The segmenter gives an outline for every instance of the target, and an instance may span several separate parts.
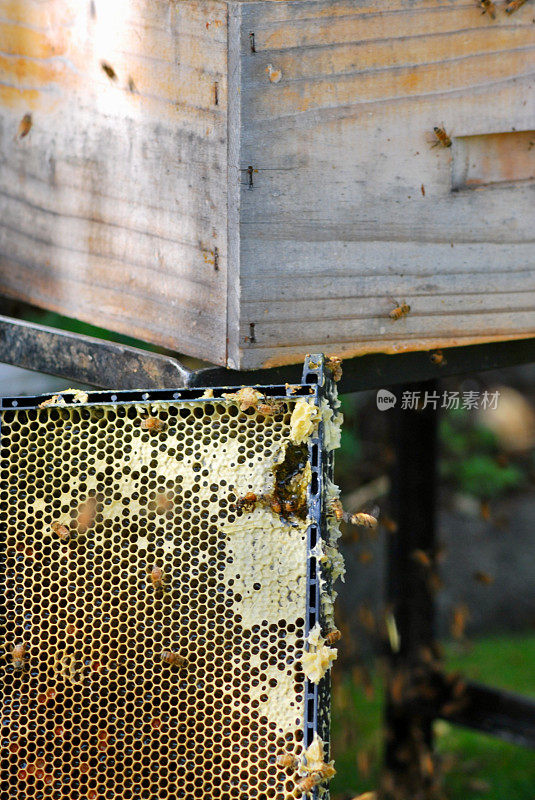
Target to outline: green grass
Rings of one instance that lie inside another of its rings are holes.
[[[535,756],[531,751],[439,721],[436,725],[437,748],[452,764],[445,777],[446,794],[449,800],[535,800]],[[382,690],[379,675],[373,677],[374,697],[366,700],[362,688],[346,675],[334,681],[333,698],[333,756],[336,760],[337,774],[331,784],[332,800],[345,800],[376,787],[381,745]],[[519,635],[508,637],[496,637],[476,641],[465,651],[452,646],[447,649],[446,666],[448,670],[461,670],[468,678],[520,693],[535,695],[535,635]],[[359,771],[357,757],[359,750],[361,766],[369,761],[369,772],[366,776]]]

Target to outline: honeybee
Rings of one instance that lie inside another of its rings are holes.
[[[522,6],[526,1],[527,0],[512,0],[512,2],[510,2],[506,5],[505,9],[506,13],[510,14],[512,13]]]
[[[326,635],[324,640],[326,644],[330,646],[338,641],[342,638],[341,632],[337,629],[331,629]]]
[[[293,755],[289,753],[284,753],[277,756],[276,762],[279,766],[286,767],[292,767],[296,768],[299,764],[299,760]]]
[[[416,549],[412,551],[411,556],[412,559],[422,566],[426,568],[430,568],[432,563],[431,559],[428,553],[420,549]]]
[[[162,653],[162,661],[167,664],[171,666],[177,666],[181,667],[186,665],[186,659],[178,653],[168,650],[164,650]]]
[[[299,499],[296,495],[292,495],[289,499],[284,500],[282,503],[282,513],[287,517],[291,515],[295,515],[299,511],[300,505]]]
[[[22,118],[19,124],[17,134],[18,138],[21,139],[28,135],[32,127],[33,122],[31,113],[26,113]]]
[[[395,321],[400,319],[406,316],[410,313],[411,307],[407,303],[402,303],[395,308],[389,312],[389,318]]]
[[[446,148],[451,147],[452,143],[450,136],[446,132],[444,127],[434,126],[433,130],[437,140],[433,145],[433,147],[440,145]]]
[[[259,402],[256,406],[256,411],[263,416],[273,416],[280,413],[283,409],[283,404],[279,402],[267,402],[265,399],[263,402]]]
[[[444,356],[441,350],[439,350],[431,354],[430,359],[434,364],[438,365],[442,365],[446,363]]]
[[[65,525],[58,522],[56,522],[51,525],[51,529],[57,534],[61,541],[67,542],[71,537],[71,531]]]
[[[250,387],[243,387],[234,394],[223,395],[231,399],[237,399],[239,407],[241,411],[245,411],[251,408],[256,409],[259,403],[263,398],[262,394],[258,391]]]
[[[269,506],[274,513],[280,515],[282,512],[282,504],[280,500],[274,495],[269,495],[268,502]]]
[[[364,527],[370,529],[376,529],[378,525],[378,521],[377,517],[379,509],[378,508],[373,510],[374,513],[359,512],[354,514],[349,517],[349,522],[353,525]]]
[[[494,581],[494,577],[487,573],[480,571],[476,571],[473,575],[474,580],[475,580],[483,585],[491,585]]]
[[[452,618],[450,628],[450,632],[454,639],[459,640],[463,639],[467,623],[469,619],[470,615],[468,607],[464,603],[456,606],[453,610]]]
[[[117,80],[117,75],[115,71],[111,65],[104,61],[101,61],[101,67],[110,80],[114,80],[113,81]]]
[[[297,785],[296,788],[296,792],[295,796],[298,797],[297,792],[305,794],[310,794],[315,787],[322,781],[322,777],[320,772],[315,772],[303,778]]]
[[[243,497],[239,498],[233,506],[236,511],[243,509],[249,511],[253,511],[259,499],[257,495],[251,491],[246,493]]]
[[[11,655],[13,667],[15,671],[23,671],[25,664],[25,658],[27,647],[25,643],[14,645],[11,651]]]
[[[342,504],[340,500],[336,498],[336,499],[332,500],[330,504],[330,508],[333,514],[338,521],[344,520],[345,514]]]
[[[332,372],[332,376],[335,382],[337,382],[341,379],[342,375],[342,360],[338,357],[334,356],[330,356],[326,358],[325,363],[326,368]]]
[[[156,417],[150,416],[145,417],[147,418],[142,419],[140,427],[145,430],[152,432],[159,432],[163,430],[165,426],[162,420]]]
[[[148,573],[152,584],[155,591],[163,591],[165,582],[167,578],[162,568],[154,566]]]
[[[491,0],[479,0],[479,6],[483,9],[482,14],[488,13],[491,18],[494,19],[496,18],[496,8],[494,2]]]
[[[362,511],[355,513],[351,515],[344,511],[341,501],[338,499],[333,499],[330,504],[330,509],[337,520],[339,521],[343,520],[350,523],[350,524],[371,529],[376,529],[378,524],[378,518],[379,508],[376,506],[372,509],[370,513]]]

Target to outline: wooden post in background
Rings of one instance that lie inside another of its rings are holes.
[[[433,744],[432,725],[435,714],[437,689],[434,685],[439,672],[434,642],[435,533],[436,477],[438,403],[431,400],[437,393],[437,382],[429,382],[398,386],[395,391],[397,401],[392,413],[392,439],[396,455],[392,478],[392,513],[398,528],[389,538],[387,548],[387,610],[386,619],[389,643],[387,702],[385,716],[385,763],[381,786],[381,797],[390,800],[428,800],[441,796],[431,748]],[[416,408],[402,408],[402,397],[418,396]]]

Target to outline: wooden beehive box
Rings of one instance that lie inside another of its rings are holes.
[[[535,9],[530,1],[511,14],[497,1],[495,20],[472,0],[299,0],[288,2],[222,2],[211,0],[0,0],[0,152],[0,292],[220,364],[248,368],[299,361],[305,352],[324,350],[346,356],[376,351],[394,352],[535,335],[534,202],[535,120],[534,75]],[[452,147],[432,147],[434,126],[443,126],[452,139]],[[409,315],[393,321],[388,312],[401,302],[411,306]]]

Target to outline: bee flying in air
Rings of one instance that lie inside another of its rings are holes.
[[[332,513],[338,521],[342,520],[353,525],[375,530],[377,528],[378,522],[379,507],[375,506],[369,513],[362,511],[353,514],[349,514],[344,511],[341,501],[338,499],[333,499],[330,504],[330,509]]]
[[[435,141],[432,147],[441,146],[447,148],[451,147],[452,143],[450,136],[446,132],[444,127],[435,126],[433,129],[437,141]]]

